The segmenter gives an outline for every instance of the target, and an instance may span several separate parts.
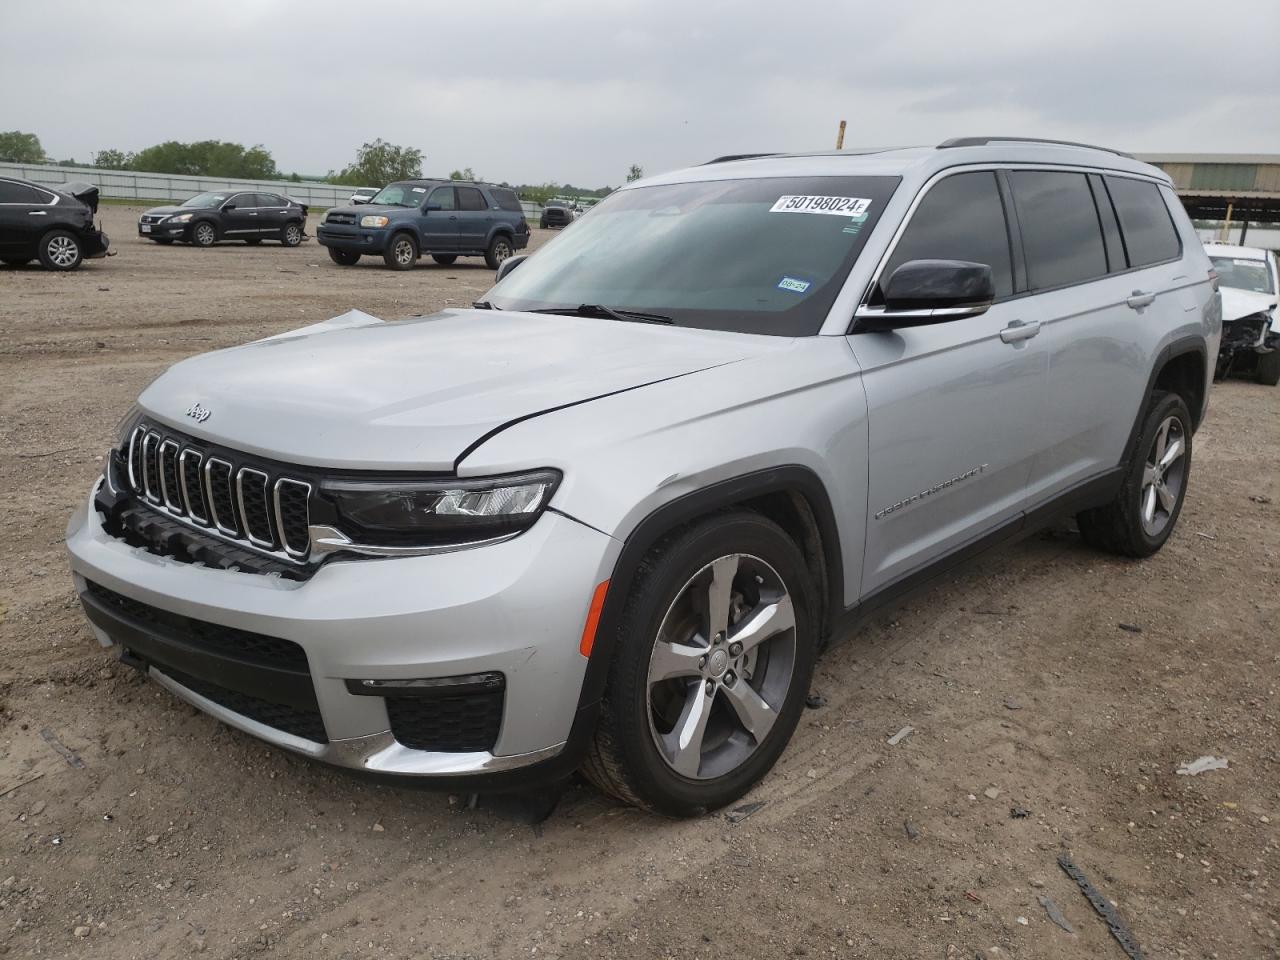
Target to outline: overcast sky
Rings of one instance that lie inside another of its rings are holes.
[[[34,131],[52,157],[86,160],[100,148],[135,150],[166,140],[220,139],[267,146],[282,171],[321,174],[349,163],[360,143],[379,137],[423,150],[428,175],[467,166],[491,180],[618,185],[632,162],[653,174],[727,153],[829,148],[841,118],[850,123],[845,146],[928,144],[953,136],[995,133],[1083,140],[1139,152],[1280,152],[1280,1],[1240,0],[1214,6],[1199,0],[946,0],[886,2],[579,0],[468,3],[233,0],[212,3],[141,0],[59,2],[0,1],[0,130]]]

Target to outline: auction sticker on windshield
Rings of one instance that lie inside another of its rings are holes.
[[[777,212],[833,215],[847,217],[857,217],[865,214],[872,201],[865,198],[813,195],[785,195],[780,197],[770,209],[770,212]]]

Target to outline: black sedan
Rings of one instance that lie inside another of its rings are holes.
[[[219,191],[200,194],[177,206],[163,206],[146,211],[138,220],[138,236],[165,245],[178,240],[206,248],[221,240],[242,240],[250,245],[259,243],[264,239],[277,240],[286,246],[297,246],[303,239],[307,206],[273,193]]]
[[[0,262],[18,267],[38,258],[44,267],[51,270],[65,271],[75,269],[86,259],[106,256],[109,242],[107,236],[94,226],[93,217],[98,201],[98,188],[81,183],[49,187],[11,178],[0,178]]]

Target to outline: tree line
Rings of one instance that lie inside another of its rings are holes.
[[[301,182],[303,178],[296,173],[283,176],[269,151],[261,144],[250,146],[218,140],[190,142],[168,141],[133,152],[110,147],[94,153],[91,165],[103,169],[215,177],[220,179],[289,180]],[[379,138],[361,145],[351,163],[337,171],[330,170],[325,180],[329,183],[356,186],[381,186],[394,181],[423,177],[424,155],[418,148],[393,144]],[[36,134],[19,131],[0,132],[0,161],[24,163],[51,163]],[[555,196],[606,196],[614,187],[584,188],[565,183],[515,184],[504,182],[500,185],[514,189],[522,199],[543,203]],[[481,180],[469,166],[449,174],[454,180]],[[626,176],[628,183],[643,177],[642,167],[632,164]],[[67,165],[76,165],[75,160],[66,160]]]

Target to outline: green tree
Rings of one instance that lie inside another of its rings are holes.
[[[468,167],[461,170],[455,170],[450,173],[450,179],[454,180],[469,181],[475,181],[479,179],[474,173],[472,167]]]
[[[330,172],[329,179],[331,183],[361,186],[383,186],[393,181],[422,177],[423,152],[415,148],[394,145],[379,138],[372,142],[363,144],[358,151],[355,162],[336,173]]]
[[[644,177],[644,172],[642,166],[633,163],[630,167],[626,177],[626,182],[633,182],[639,180]]]
[[[41,163],[46,159],[43,148],[37,135],[14,130],[6,132],[0,132],[0,160],[21,163]]]
[[[249,148],[237,143],[210,140],[191,143],[169,141],[146,148],[133,156],[131,168],[139,171],[191,175],[199,175],[233,179],[272,179],[278,177],[278,170],[270,153],[260,144]]]
[[[130,169],[134,158],[134,154],[111,148],[99,151],[93,155],[92,164],[97,167],[105,169],[120,170]]]

